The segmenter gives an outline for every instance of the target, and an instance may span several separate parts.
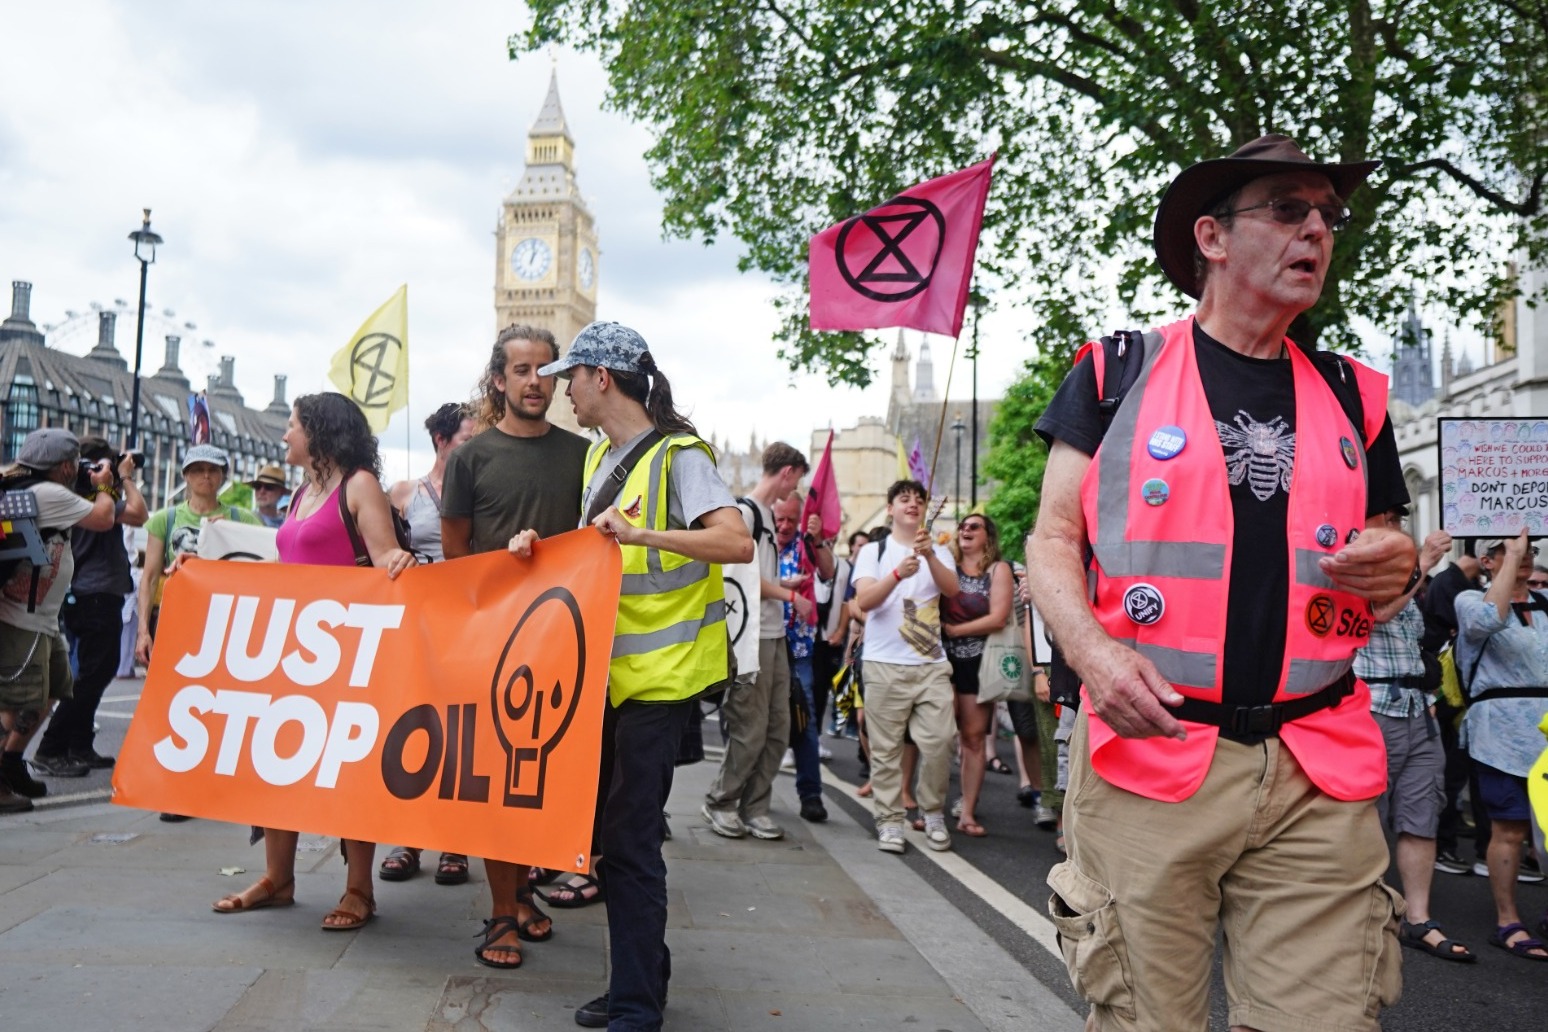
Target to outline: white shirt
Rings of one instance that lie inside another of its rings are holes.
[[[889,535],[879,557],[876,543],[867,544],[856,559],[853,576],[856,583],[868,579],[887,582],[893,589],[887,599],[868,614],[863,642],[863,660],[901,665],[920,665],[947,662],[941,639],[939,604],[940,593],[927,563],[922,560],[916,573],[893,584],[894,572],[913,551]],[[954,569],[954,559],[944,546],[936,545],[933,550],[937,560],[947,569]]]

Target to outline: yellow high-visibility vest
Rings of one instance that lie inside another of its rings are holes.
[[[622,584],[610,669],[609,697],[615,706],[627,700],[642,702],[672,702],[688,700],[726,677],[728,660],[721,564],[698,561],[669,551],[637,545],[622,545]],[[714,459],[708,444],[690,434],[675,434],[664,438],[647,451],[628,474],[614,504],[632,525],[659,530],[668,530],[669,471],[673,454],[681,449],[698,447]],[[584,482],[589,484],[609,446],[605,439],[592,445],[586,459]]]

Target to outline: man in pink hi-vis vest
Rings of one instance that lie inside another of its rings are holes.
[[[1354,654],[1370,635],[1371,603],[1397,597],[1417,574],[1414,543],[1381,515],[1408,500],[1386,406],[1386,379],[1359,363],[1302,348],[1289,337],[1292,322],[1320,298],[1347,200],[1379,162],[1316,163],[1285,136],[1271,135],[1181,172],[1156,213],[1155,246],[1163,272],[1199,305],[1192,315],[1115,346],[1089,345],[1035,428],[1051,447],[1028,563],[1034,600],[1083,683],[1064,814],[1070,859],[1050,872],[1051,908],[1075,988],[1092,1004],[1087,1029],[1205,1030],[1214,943],[1223,927],[1230,1022],[1239,1030],[1375,1029],[1380,1008],[1397,1000],[1401,984],[1397,926],[1402,899],[1381,881],[1389,859],[1373,802],[1385,787],[1384,748],[1369,709],[1369,689],[1350,673]]]

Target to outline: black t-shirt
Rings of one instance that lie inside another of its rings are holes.
[[[1289,490],[1283,480],[1255,477],[1246,470],[1230,487],[1234,524],[1222,682],[1223,701],[1238,705],[1261,705],[1272,701],[1283,665],[1289,586],[1288,552],[1285,546]],[[1201,382],[1227,456],[1241,449],[1243,433],[1268,434],[1287,460],[1294,457],[1296,419],[1292,365],[1288,360],[1248,358],[1212,339],[1194,322],[1194,342]],[[1089,354],[1072,370],[1033,429],[1047,441],[1061,440],[1086,454],[1093,455],[1103,435],[1094,367]],[[1390,418],[1367,449],[1369,486],[1366,515],[1380,514],[1409,501]]]
[[[1481,584],[1469,578],[1459,565],[1453,564],[1432,578],[1420,606],[1424,621],[1424,630],[1420,647],[1436,653],[1456,636],[1458,628],[1454,599],[1463,591],[1481,589]]]

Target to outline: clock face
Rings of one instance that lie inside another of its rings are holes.
[[[526,238],[517,243],[512,251],[510,260],[512,271],[521,279],[535,281],[543,278],[547,273],[552,262],[552,252],[545,242],[537,238]]]
[[[580,252],[578,266],[579,283],[583,289],[590,290],[595,282],[595,263],[592,253],[589,248],[582,248]]]

